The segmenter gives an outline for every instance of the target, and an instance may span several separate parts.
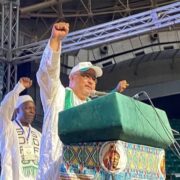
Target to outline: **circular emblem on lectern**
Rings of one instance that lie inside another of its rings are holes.
[[[124,170],[126,166],[127,160],[127,158],[125,150],[121,142],[119,141],[115,141],[113,142],[107,142],[103,144],[100,150],[99,157],[100,163],[103,169],[106,171],[113,173],[118,173]]]
[[[161,175],[165,178],[166,177],[165,164],[165,155],[164,151],[161,151],[159,155],[159,161],[158,168]]]

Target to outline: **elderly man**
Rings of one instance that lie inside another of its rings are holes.
[[[27,88],[31,87],[32,81],[28,78],[25,77],[20,79],[19,81],[12,91],[7,94],[1,103],[0,110],[0,142],[1,164],[2,167],[1,172],[1,180],[35,180],[37,172],[38,166],[40,143],[41,133],[34,129],[31,125],[35,115],[35,105],[33,99],[28,95],[19,96],[20,92]],[[12,121],[14,111],[15,109],[15,119]]]
[[[60,22],[55,24],[52,29],[51,37],[47,45],[43,54],[39,69],[37,73],[37,78],[40,88],[41,98],[45,115],[44,118],[42,135],[41,148],[41,153],[39,173],[39,179],[44,179],[52,180],[60,178],[58,172],[61,161],[62,149],[62,145],[58,136],[58,116],[59,112],[65,109],[82,104],[90,100],[89,96],[90,96],[95,89],[98,77],[102,76],[102,69],[99,67],[93,65],[89,62],[82,62],[75,66],[71,71],[69,77],[69,87],[65,88],[62,84],[59,78],[60,74],[60,64],[61,42],[64,37],[68,34],[69,30],[69,23]],[[122,92],[128,86],[127,82],[124,80],[118,83],[116,90]]]

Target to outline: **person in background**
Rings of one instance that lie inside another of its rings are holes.
[[[62,41],[67,35],[69,31],[69,24],[64,22],[60,22],[53,25],[52,32],[50,39],[46,47],[42,56],[41,62],[37,74],[37,80],[40,87],[40,91],[41,99],[43,105],[44,115],[43,125],[41,146],[40,151],[40,163],[39,167],[38,178],[44,180],[54,180],[59,178],[59,167],[62,160],[62,144],[58,136],[58,116],[59,112],[72,107],[85,103],[90,100],[90,97],[96,88],[97,78],[102,76],[103,73],[101,68],[97,66],[93,66],[91,62],[81,62],[72,69],[69,76],[69,87],[65,88],[62,84],[60,80],[60,65],[61,45]],[[116,92],[122,92],[127,88],[128,84],[126,80],[124,80],[119,82],[116,88]]]
[[[38,168],[39,154],[40,145],[41,133],[32,127],[31,124],[33,122],[35,115],[35,105],[33,100],[31,96],[27,95],[19,96],[19,95],[23,90],[31,87],[32,83],[30,79],[26,77],[22,77],[16,85],[13,90],[8,93],[4,98],[1,103],[0,110],[0,143],[1,165],[1,173],[0,180],[35,180]],[[12,119],[15,112],[14,119]]]

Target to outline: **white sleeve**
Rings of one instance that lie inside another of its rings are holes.
[[[61,110],[63,110],[65,95],[65,89],[61,83],[60,78],[60,52],[53,52],[48,43],[44,51],[41,61],[40,66],[37,73],[37,80],[40,87],[40,94],[44,112],[43,126],[42,133],[40,152],[40,157],[38,175],[37,179],[45,180],[58,179],[58,171],[61,160],[62,149],[62,145],[58,135],[58,115]]]
[[[0,108],[0,128],[1,130],[5,130],[8,124],[11,123],[12,118],[15,108],[20,92],[22,92],[25,88],[21,83],[17,83],[13,90],[8,93],[4,98],[1,103]]]
[[[49,105],[50,107],[55,100],[59,101],[58,100],[59,92],[62,94],[66,93],[65,92],[65,89],[62,84],[60,80],[60,51],[54,53],[50,47],[49,43],[48,43],[43,53],[41,61],[40,66],[37,73],[37,80],[40,87],[40,94],[44,112],[46,112],[48,108]]]

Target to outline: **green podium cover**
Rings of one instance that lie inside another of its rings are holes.
[[[156,147],[165,148],[173,143],[174,139],[166,114],[163,110],[158,109],[139,101],[127,96],[117,93],[112,93],[105,96],[96,99],[79,106],[68,109],[59,113],[59,127],[58,132],[60,138],[64,144],[72,144],[84,142],[98,142],[103,141],[122,140],[127,142],[151,146]]]

